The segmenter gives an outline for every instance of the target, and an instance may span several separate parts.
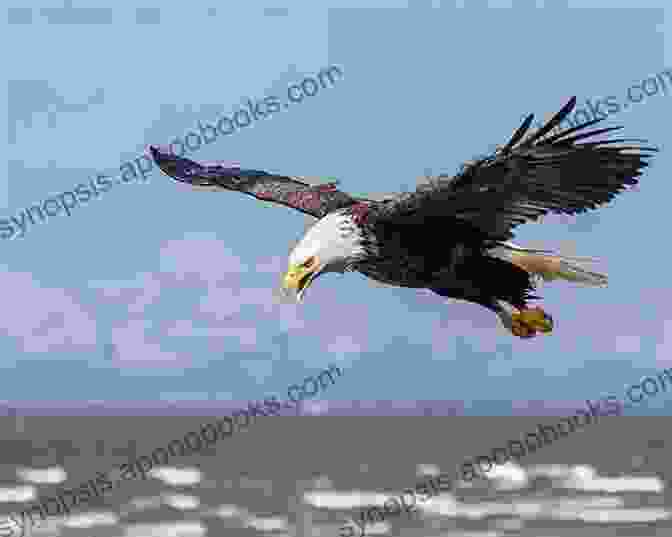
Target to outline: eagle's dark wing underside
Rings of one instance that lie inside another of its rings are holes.
[[[267,172],[224,165],[220,163],[201,164],[185,158],[174,155],[167,149],[150,145],[149,150],[153,159],[164,173],[181,182],[189,183],[197,187],[211,187],[241,192],[255,197],[261,200],[273,202],[287,206],[320,219],[331,211],[349,206],[360,201],[335,188],[337,183],[310,184],[296,178],[272,174]]]
[[[608,202],[629,185],[635,185],[656,148],[638,145],[646,140],[620,139],[575,143],[580,140],[622,128],[615,127],[592,130],[585,129],[603,119],[596,119],[553,135],[549,134],[574,108],[577,99],[573,98],[540,129],[525,137],[534,116],[530,114],[506,145],[498,149],[495,154],[467,165],[461,173],[453,177],[440,177],[435,181],[422,185],[414,192],[401,194],[394,200],[386,203],[379,217],[383,220],[402,220],[411,216],[456,218],[468,223],[494,241],[506,241],[513,237],[512,229],[519,224],[535,220],[547,213],[577,214]]]

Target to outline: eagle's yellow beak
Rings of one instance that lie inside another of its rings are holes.
[[[283,278],[282,286],[284,290],[296,292],[297,303],[301,301],[303,294],[319,271],[319,263],[316,257],[312,257],[302,264],[290,265],[286,273]]]

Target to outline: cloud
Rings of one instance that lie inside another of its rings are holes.
[[[17,340],[20,346],[20,350],[27,353],[50,352],[70,350],[78,346],[90,347],[96,344],[96,322],[87,310],[70,295],[66,289],[44,287],[27,272],[10,272],[6,266],[0,281],[0,292],[3,297],[4,307],[0,309],[0,332]]]
[[[624,353],[641,353],[641,337],[636,335],[614,335],[614,346],[617,352]]]
[[[157,274],[149,272],[137,274],[134,280],[120,281],[88,281],[89,288],[95,289],[99,297],[99,300],[107,303],[122,304],[126,305],[130,314],[137,313],[144,314],[146,306],[155,302],[160,297],[162,280],[172,283],[172,278],[168,278],[163,274]]]
[[[174,240],[168,241],[161,247],[160,254],[161,270],[174,273],[179,280],[195,276],[198,280],[210,283],[218,282],[227,283],[229,277],[237,275],[247,271],[247,267],[238,256],[232,254],[223,241],[214,238],[214,234],[206,233],[191,233],[183,240]]]
[[[437,311],[443,308],[438,319],[432,324],[432,353],[439,355],[452,356],[456,355],[456,336],[461,336],[475,352],[495,353],[497,349],[497,344],[508,334],[503,331],[498,318],[491,312],[478,305],[453,299],[447,299],[434,295],[439,300],[436,305]],[[432,301],[435,299],[428,297],[424,297],[424,301]]]
[[[254,352],[259,350],[259,343],[256,326],[240,324],[232,324],[227,326],[215,327],[210,327],[206,329],[206,336],[208,340],[208,346],[209,350],[215,353],[220,354],[226,351],[244,351]]]
[[[656,344],[656,361],[657,367],[663,368],[672,366],[672,319],[665,319],[663,322],[663,332],[661,340]]]
[[[211,314],[215,320],[220,321],[233,318],[238,314],[248,298],[247,293],[239,287],[226,287],[222,285],[213,288],[209,288],[207,295],[200,301],[199,308],[199,312],[205,314]]]
[[[560,344],[562,350],[570,351],[576,350],[579,343],[584,349],[588,345],[592,351],[612,354],[619,360],[618,353],[627,354],[645,352],[649,343],[662,343],[664,337],[666,318],[672,318],[668,290],[649,288],[639,289],[639,296],[628,297],[628,301],[604,303],[583,301],[576,307],[577,313],[573,315],[566,305],[558,314],[557,333],[561,337]],[[579,293],[584,290],[580,288],[573,292]],[[629,359],[626,355],[621,359]]]
[[[288,334],[292,341],[300,342],[302,349],[320,350],[304,354],[309,356],[333,354],[341,361],[346,357],[351,358],[370,348],[368,313],[356,304],[346,302],[331,281],[311,288],[308,303],[299,305],[281,300],[276,292],[280,274],[286,267],[286,258],[279,256],[265,258],[252,265],[245,264],[220,240],[212,238],[211,234],[194,234],[180,240],[170,240],[160,247],[159,271],[141,273],[132,281],[90,284],[99,287],[99,302],[127,306],[127,316],[111,330],[114,349],[111,362],[120,367],[144,366],[186,366],[192,359],[167,350],[173,342],[183,349],[182,338],[190,338],[188,346],[193,347],[202,339],[205,352],[220,355],[226,352],[267,353],[269,357],[275,356],[274,337],[280,334]],[[174,308],[165,304],[173,302],[175,296],[185,290],[196,299],[192,305],[180,311],[180,319],[162,319],[157,333],[152,339],[148,334],[152,316],[144,309],[154,304],[159,312],[172,312]],[[261,375],[256,359],[242,363],[252,373]]]
[[[155,302],[159,297],[161,293],[161,284],[159,279],[154,277],[152,274],[144,273],[139,276],[142,284],[141,292],[133,303],[129,304],[129,313],[144,313],[145,307]]]
[[[287,268],[287,258],[279,256],[274,256],[262,259],[262,261],[258,262],[255,267],[255,272],[260,273],[275,273],[279,274]]]
[[[347,335],[339,336],[337,335],[326,347],[327,352],[332,354],[343,355],[353,353],[361,353],[364,347],[352,337]]]
[[[113,362],[123,367],[135,364],[163,366],[189,364],[192,359],[167,350],[172,342],[184,347],[195,348],[200,338],[204,353],[246,352],[276,355],[272,341],[278,334],[287,334],[292,345],[289,358],[356,360],[360,354],[384,348],[390,337],[385,330],[388,325],[375,316],[362,303],[361,293],[342,293],[343,286],[349,284],[334,275],[326,277],[309,290],[305,303],[298,305],[278,300],[279,275],[286,267],[285,256],[273,256],[245,263],[222,241],[203,233],[164,243],[160,248],[159,271],[141,273],[134,281],[109,285],[101,290],[100,302],[127,305],[128,311],[123,324],[114,327],[113,335],[116,347]],[[399,311],[399,316],[411,315],[409,335],[414,341],[429,342],[433,356],[452,357],[469,350],[490,355],[495,360],[503,360],[503,349],[520,359],[521,354],[545,352],[551,347],[557,352],[596,351],[612,353],[615,358],[627,360],[629,355],[641,352],[652,338],[661,342],[659,356],[669,356],[663,335],[671,326],[664,328],[661,320],[672,315],[660,290],[641,290],[644,309],[628,303],[607,305],[587,299],[575,304],[562,299],[560,284],[541,289],[547,300],[541,302],[557,320],[554,335],[524,341],[514,338],[503,328],[495,315],[476,305],[461,301],[447,300],[429,291],[395,289],[379,291],[394,303],[406,304],[408,311]],[[149,339],[146,307],[153,304],[169,315],[176,309],[170,305],[176,295],[184,296],[183,290],[194,298],[193,305],[181,306],[180,319],[161,320],[155,339]],[[513,367],[508,359],[492,370],[502,372]]]
[[[192,361],[185,356],[174,352],[162,350],[161,345],[158,341],[150,341],[145,332],[151,325],[151,321],[135,319],[119,326],[113,326],[111,330],[114,347],[114,352],[112,358],[115,365],[126,366],[130,365],[143,367],[155,365],[179,367],[189,366]]]

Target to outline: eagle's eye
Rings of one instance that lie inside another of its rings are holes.
[[[315,258],[316,257],[312,256],[308,258],[301,266],[305,268],[309,268],[310,266],[314,264],[315,260]]]

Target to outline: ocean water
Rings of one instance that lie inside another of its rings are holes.
[[[437,473],[453,474],[462,461],[481,455],[553,419],[548,417],[380,416],[352,416],[315,415],[269,417],[197,454],[173,459],[168,466],[155,467],[147,480],[126,482],[97,500],[74,509],[68,518],[55,517],[41,523],[26,535],[80,537],[337,536],[343,524],[363,507],[374,506]],[[607,417],[598,423],[559,440],[516,462],[499,466],[477,481],[459,483],[454,489],[420,504],[418,514],[393,517],[367,527],[367,535],[422,537],[527,537],[672,536],[672,498],[669,491],[672,469],[669,417]],[[55,494],[61,486],[75,486],[128,459],[144,454],[212,420],[215,416],[173,416],[165,415],[141,416],[5,416],[0,418],[0,508],[3,514],[20,511],[37,498]]]

